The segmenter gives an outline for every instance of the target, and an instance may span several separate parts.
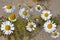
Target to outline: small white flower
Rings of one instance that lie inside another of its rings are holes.
[[[36,24],[32,22],[28,22],[28,26],[27,24],[26,29],[27,30],[30,32],[34,30],[35,30],[36,26]]]
[[[24,8],[23,8],[19,10],[19,14],[22,18],[27,19],[28,19],[30,15],[29,16],[28,10],[27,10]]]
[[[5,32],[4,33],[4,34],[9,35],[12,33],[13,33],[14,27],[14,26],[10,21],[6,21],[7,22],[3,22],[1,25],[1,31]]]
[[[15,22],[16,21],[16,17],[15,14],[11,13],[8,18],[10,21]]]
[[[15,7],[15,6],[8,4],[10,5],[5,5],[3,8],[5,12],[10,13],[12,13],[14,11]]]
[[[37,9],[35,10],[39,12],[43,9],[42,8],[40,5],[36,5],[35,9]]]
[[[50,33],[56,30],[56,24],[52,22],[49,20],[43,24],[45,25],[43,26],[45,31],[49,33]]]
[[[49,10],[43,10],[41,16],[41,18],[45,20],[49,20],[52,16],[52,13],[51,15]]]
[[[60,35],[60,33],[56,31],[52,32],[52,33],[51,37],[54,38],[58,38]]]

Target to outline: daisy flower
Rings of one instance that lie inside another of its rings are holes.
[[[12,13],[14,11],[15,7],[15,6],[9,4],[7,5],[6,5],[3,7],[4,11],[8,13]]]
[[[39,12],[43,9],[42,8],[40,5],[36,5],[35,10]]]
[[[33,22],[28,22],[28,26],[27,24],[26,29],[27,30],[30,32],[34,30],[35,30],[36,26],[37,25]]]
[[[19,10],[19,14],[22,18],[27,19],[28,19],[30,15],[29,16],[28,10],[27,10],[24,8],[23,8]]]
[[[14,27],[14,26],[10,21],[6,21],[7,22],[3,22],[1,25],[1,31],[5,32],[4,33],[4,34],[9,35],[12,33],[13,33]]]
[[[56,24],[52,22],[49,20],[43,24],[45,25],[43,26],[45,31],[49,33],[50,33],[56,30]]]
[[[51,15],[49,10],[43,10],[41,16],[41,18],[45,20],[45,21],[50,19],[52,17],[52,13]]]
[[[16,17],[15,14],[11,13],[8,18],[10,21],[15,22],[16,21]]]
[[[52,33],[51,37],[54,38],[58,38],[60,35],[60,33],[56,31],[52,32]]]

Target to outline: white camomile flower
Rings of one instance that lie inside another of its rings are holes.
[[[9,21],[5,21],[7,22],[2,22],[1,27],[1,32],[2,30],[4,34],[9,35],[12,33],[13,33],[14,29],[14,25]]]
[[[34,29],[35,31],[36,25],[34,22],[28,22],[27,27],[26,25],[26,30],[29,30],[27,31],[32,32]]]
[[[4,11],[8,13],[12,13],[14,11],[15,7],[15,6],[9,4],[7,5],[6,5],[3,7]]]
[[[54,38],[59,38],[60,34],[59,32],[55,31],[53,32],[52,33],[51,37]]]
[[[52,13],[51,15],[49,10],[43,10],[41,16],[41,18],[45,20],[45,21],[50,19],[52,17]]]
[[[10,21],[15,22],[16,21],[16,17],[15,14],[11,13],[8,18]]]
[[[29,16],[28,10],[27,10],[24,8],[23,8],[19,10],[19,14],[22,18],[27,19],[28,19],[30,15]]]
[[[35,10],[39,12],[43,9],[42,8],[40,5],[36,5]]]
[[[43,24],[45,25],[43,26],[45,31],[49,33],[50,33],[56,30],[56,24],[52,22],[49,20]]]

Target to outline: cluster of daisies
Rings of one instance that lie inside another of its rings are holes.
[[[11,23],[16,21],[16,19],[15,14],[11,13],[14,11],[15,7],[16,6],[7,5],[6,4],[3,8],[6,13],[10,13],[9,17],[7,18],[11,21],[8,21],[2,22],[1,27],[1,32],[2,30],[4,34],[9,35],[12,33],[13,33],[13,32],[15,28],[14,29],[14,24]]]
[[[41,16],[41,17],[45,22],[43,26],[45,31],[45,32],[52,33],[51,37],[54,38],[58,38],[60,34],[58,31],[57,33],[56,26],[57,26],[55,22],[54,24],[54,22],[50,20],[52,16],[51,12],[48,10],[43,10]]]
[[[52,15],[49,10],[43,10],[42,6],[40,5],[36,5],[34,9],[38,12],[41,12],[41,16],[40,14],[41,17],[45,22],[43,26],[45,31],[49,33],[52,33],[52,38],[58,38],[60,34],[60,33],[56,31],[56,24],[52,21],[50,20],[52,16]],[[13,34],[14,28],[14,24],[12,24],[13,21],[14,23],[17,19],[14,13],[13,13],[15,9],[15,6],[11,5],[5,5],[3,8],[6,13],[10,13],[9,18],[8,16],[9,21],[3,22],[2,22],[1,26],[1,30],[5,33],[3,34],[10,35],[12,32]],[[21,8],[20,7],[19,14],[21,18],[29,20],[30,15],[28,10],[25,9],[27,8]],[[32,21],[31,21],[27,23],[26,30],[30,32],[34,31],[36,28],[36,23],[35,23]],[[31,6],[27,6],[31,9],[29,10],[32,11],[33,10]]]

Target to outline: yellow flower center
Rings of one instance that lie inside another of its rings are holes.
[[[52,24],[48,24],[47,28],[50,29],[52,28]]]
[[[39,10],[42,8],[38,7],[36,8]]]
[[[5,8],[10,9],[13,7],[11,5],[6,5],[8,6]]]
[[[23,11],[23,15],[26,16],[27,14],[27,12],[25,11]]]
[[[57,33],[55,31],[53,35],[56,36],[57,36]]]
[[[8,25],[6,25],[5,28],[5,30],[10,30],[10,26]]]
[[[34,25],[30,24],[30,28],[33,28],[33,26]]]
[[[12,20],[16,19],[15,18],[15,14],[10,14],[9,18]]]
[[[44,16],[47,17],[48,17],[48,13],[45,13]]]

